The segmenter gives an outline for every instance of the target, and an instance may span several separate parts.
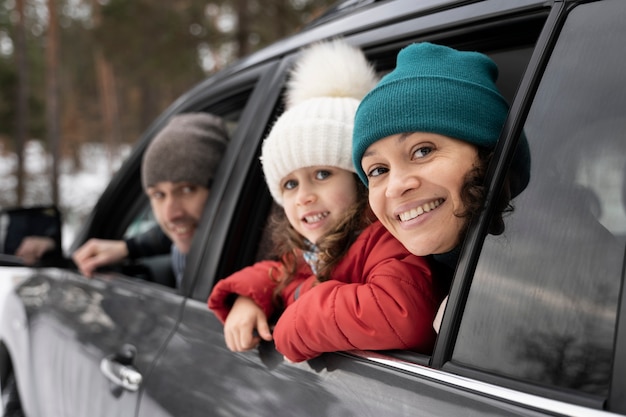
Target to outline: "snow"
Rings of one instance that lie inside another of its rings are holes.
[[[90,143],[82,146],[79,153],[83,169],[76,169],[69,158],[63,159],[59,166],[59,184],[60,206],[63,217],[63,247],[66,252],[73,240],[77,230],[92,208],[112,176],[132,150],[130,145],[122,146],[113,156],[102,144]],[[26,176],[26,186],[24,206],[51,204],[52,197],[49,174],[51,159],[41,142],[34,140],[26,143],[24,157]],[[14,207],[16,203],[16,181],[15,173],[17,162],[16,155],[6,150],[0,141],[0,208]],[[14,278],[20,274],[30,273],[27,268],[10,267],[0,274],[4,279],[0,279],[0,315],[3,314],[4,302],[5,298],[14,287]],[[0,401],[0,414],[3,413],[2,401]]]
[[[91,210],[113,175],[133,148],[129,145],[125,145],[111,153],[102,143],[87,143],[82,145],[78,153],[81,167],[77,168],[71,158],[63,158],[59,165],[59,189],[60,207],[63,217],[63,246],[65,251],[70,246],[79,227]],[[51,204],[52,198],[49,173],[51,165],[51,158],[41,142],[37,140],[31,140],[25,145],[24,162],[26,174],[25,198],[22,206],[27,206]],[[0,207],[14,207],[16,203],[16,174],[17,158],[15,154],[4,149],[0,141]]]

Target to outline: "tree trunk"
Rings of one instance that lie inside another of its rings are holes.
[[[250,51],[249,45],[250,27],[250,14],[247,0],[236,0],[235,4],[235,8],[237,12],[238,25],[235,37],[238,48],[237,56],[240,58],[246,56]]]
[[[17,177],[16,202],[17,206],[22,206],[24,202],[25,186],[24,151],[25,144],[27,140],[29,116],[28,100],[29,94],[29,68],[26,51],[26,36],[24,6],[24,0],[17,0],[16,5],[18,16],[15,44],[15,53],[18,75],[16,121],[15,151],[17,156],[17,164],[16,179]]]
[[[94,59],[99,90],[100,104],[105,142],[108,146],[109,164],[110,173],[113,173],[113,163],[117,158],[117,151],[121,142],[120,118],[115,73],[112,65],[106,58],[100,46],[96,45],[94,48]],[[101,5],[96,1],[91,1],[92,7],[95,27],[101,25]]]
[[[99,82],[100,100],[105,136],[105,140],[108,146],[109,162],[110,173],[113,173],[113,163],[116,159],[117,155],[117,150],[121,141],[121,135],[119,127],[120,122],[117,96],[114,72],[112,66],[106,59],[100,49],[97,47],[94,53],[96,69]]]
[[[46,129],[48,138],[49,148],[52,160],[51,169],[51,178],[52,200],[53,204],[58,205],[60,200],[58,183],[59,173],[60,128],[59,127],[60,114],[59,101],[59,43],[58,24],[56,0],[47,0],[49,18],[48,25],[48,30],[46,40]]]

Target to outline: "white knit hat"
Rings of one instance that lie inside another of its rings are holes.
[[[355,172],[351,157],[352,151],[352,136],[355,114],[361,99],[374,87],[377,81],[376,73],[361,51],[339,39],[328,42],[318,43],[305,50],[292,71],[286,94],[287,110],[278,118],[268,136],[263,143],[261,160],[267,185],[275,201],[282,206],[283,202],[280,182],[286,176],[297,169],[313,166],[332,166]]]

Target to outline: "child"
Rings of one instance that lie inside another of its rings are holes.
[[[217,283],[208,301],[209,306],[225,325],[226,344],[232,351],[243,351],[252,348],[262,339],[275,341],[276,347],[288,360],[297,362],[313,358],[324,352],[357,349],[410,349],[429,354],[436,338],[431,324],[442,297],[434,286],[429,267],[424,259],[412,255],[377,221],[372,223],[367,204],[367,195],[355,172],[351,159],[353,120],[359,101],[375,84],[376,76],[361,51],[336,40],[315,45],[304,52],[297,64],[288,85],[286,111],[277,121],[263,144],[261,160],[267,184],[275,201],[283,207],[287,221],[280,231],[283,238],[277,247],[280,261],[263,261],[244,269]],[[284,307],[283,311],[271,335],[267,319]]]

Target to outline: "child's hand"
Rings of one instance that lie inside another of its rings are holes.
[[[272,340],[272,337],[266,315],[260,307],[249,297],[239,296],[236,300],[224,324],[224,334],[227,347],[232,351],[239,352],[249,350],[257,346],[261,339],[268,341]]]

